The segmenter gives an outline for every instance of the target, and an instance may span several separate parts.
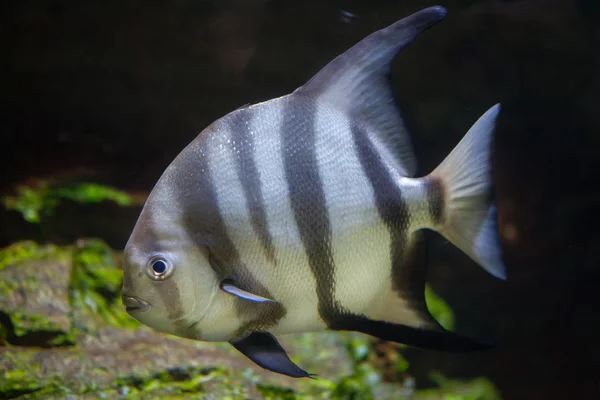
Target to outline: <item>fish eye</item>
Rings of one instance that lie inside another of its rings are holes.
[[[150,259],[147,266],[146,270],[147,274],[151,279],[156,280],[163,280],[169,277],[172,273],[174,268],[172,263],[164,257],[158,256]]]

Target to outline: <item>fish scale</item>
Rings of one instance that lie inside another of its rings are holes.
[[[351,132],[350,119],[343,113],[325,106],[318,107],[315,129],[317,133],[316,144],[317,159],[327,206],[332,235],[331,242],[333,256],[335,291],[335,299],[341,302],[350,312],[362,312],[368,308],[386,280],[386,273],[390,267],[389,253],[390,239],[376,208],[373,190],[359,160],[356,147]]]

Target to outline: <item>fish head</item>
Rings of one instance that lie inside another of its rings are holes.
[[[147,200],[124,250],[123,259],[123,282],[122,301],[129,315],[146,325],[158,331],[194,339],[200,339],[198,324],[212,304],[219,287],[218,278],[209,261],[207,248],[198,244],[189,233],[184,222],[185,218],[181,214],[181,209],[159,182]]]

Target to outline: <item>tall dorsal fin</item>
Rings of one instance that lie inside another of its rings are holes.
[[[414,176],[416,164],[409,136],[403,122],[399,111],[395,103],[390,83],[391,65],[397,53],[410,43],[422,32],[444,18],[447,13],[445,7],[435,6],[419,11],[387,27],[371,34],[329,63],[304,85],[297,89],[293,94],[305,94],[318,97],[318,101],[325,101],[334,106],[345,110],[352,119],[361,123],[374,132],[383,143],[393,153],[404,176]]]

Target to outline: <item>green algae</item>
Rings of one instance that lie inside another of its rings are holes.
[[[53,210],[58,206],[58,199],[49,195],[48,183],[42,182],[39,186],[35,188],[24,186],[19,187],[16,196],[7,196],[2,200],[6,209],[18,211],[26,221],[33,223],[39,223],[41,219],[41,214],[46,214],[51,215]]]
[[[50,244],[41,245],[33,241],[22,241],[11,244],[10,246],[0,249],[0,270],[10,265],[20,264],[29,261],[53,258],[64,260],[65,252],[58,246]],[[0,286],[0,290],[2,290],[2,286]]]
[[[439,322],[441,326],[450,331],[454,329],[455,320],[454,315],[451,309],[448,305],[441,297],[436,294],[429,284],[425,284],[425,297],[428,309],[433,317]]]
[[[0,297],[4,298],[10,294],[16,288],[16,284],[15,283],[10,281],[0,280]]]
[[[126,313],[121,303],[122,270],[117,267],[116,253],[103,241],[99,239],[80,240],[77,245],[72,248],[72,255],[73,265],[69,287],[69,301],[76,314],[91,313],[101,317],[103,321],[114,326],[129,327],[136,327],[140,324]],[[87,329],[95,327],[78,324],[78,328]],[[85,319],[76,318],[76,321]]]
[[[68,259],[68,254],[61,248],[52,244],[41,245],[31,241],[16,242],[0,251],[0,333],[1,343],[26,346],[64,346],[74,343],[74,338],[70,331],[68,317],[60,315],[61,304],[66,305],[66,299],[61,303],[55,285],[62,279],[55,274],[55,268],[47,268],[37,269],[36,265],[43,262],[56,263],[64,266]],[[60,304],[52,304],[55,300]]]
[[[65,293],[71,312],[62,319],[71,320],[70,327],[54,320],[42,310],[23,306],[4,307],[0,312],[0,343],[19,345],[56,346],[74,345],[79,333],[97,329],[107,324],[122,327],[136,327],[140,324],[126,313],[120,301],[120,294],[122,282],[122,272],[118,265],[118,256],[106,243],[98,239],[79,240],[75,245],[60,246],[49,244],[41,245],[31,241],[22,241],[0,250],[0,271],[10,266],[25,271],[27,263],[42,260],[54,260],[64,263],[69,263],[70,276],[63,289],[57,288]],[[42,276],[48,274],[47,279],[52,279],[52,268],[45,268],[39,273],[28,268],[26,274],[15,273],[18,279],[0,279],[0,294],[5,301],[18,290],[34,294],[42,292],[42,285],[47,286],[47,282],[41,282]]]
[[[2,378],[0,381],[0,397],[9,399],[28,394],[41,390],[43,387],[27,370],[14,370],[10,371],[2,372]]]
[[[294,390],[290,388],[276,386],[272,385],[262,384],[257,384],[257,388],[258,388],[264,400],[298,400],[302,397]]]
[[[143,365],[135,365],[139,360],[131,360],[130,365],[135,366],[134,370],[126,374],[116,375],[104,366],[99,367],[95,359],[97,355],[95,350],[90,353],[67,350],[54,354],[53,360],[43,361],[45,357],[40,357],[40,353],[33,350],[18,349],[0,352],[0,371],[8,371],[0,373],[0,398],[11,398],[17,396],[30,399],[45,398],[64,398],[68,394],[76,397],[144,399],[181,398],[194,398],[218,392],[218,398],[244,399],[255,398],[252,388],[256,378],[249,369],[231,369],[217,365],[210,366],[182,365],[175,363],[170,367],[162,369],[155,366],[148,358]],[[65,362],[66,370],[48,369],[48,365],[56,365],[56,361]],[[76,368],[72,368],[73,363],[79,363]],[[46,350],[49,355],[54,350]]]
[[[62,395],[70,392],[61,382],[60,377],[56,377],[51,380],[41,382],[30,375],[29,371],[21,370],[7,372],[0,383],[0,398],[5,399],[10,399],[15,398],[31,400],[49,398],[63,398]]]
[[[39,367],[35,361],[33,352],[16,352],[6,351],[2,353],[2,362],[12,362],[12,368],[2,368],[0,371],[0,398],[20,398],[33,399],[42,397],[56,391],[60,384],[59,378],[53,378],[47,381],[38,379],[38,377],[31,373],[32,369],[36,369]]]
[[[61,327],[47,320],[44,316],[32,314],[26,314],[19,312],[11,312],[10,315],[13,326],[13,333],[18,336],[23,336],[33,331],[60,331]]]
[[[133,199],[129,194],[112,187],[96,183],[84,182],[67,183],[63,182],[57,183],[51,183],[47,181],[40,181],[36,186],[21,186],[17,188],[17,194],[14,196],[6,196],[3,200],[4,207],[9,210],[19,211],[25,220],[31,223],[40,223],[43,217],[53,215],[54,211],[60,204],[62,199],[68,199],[82,204],[97,203],[104,201],[109,201],[114,202],[121,206],[129,206],[135,203]]]
[[[354,332],[311,332],[292,335],[284,335],[280,338],[284,347],[286,348],[291,358],[296,364],[301,366],[306,370],[310,372],[318,370],[326,372],[328,376],[336,378],[350,374],[353,372],[352,366],[353,362],[351,356],[348,352],[349,341],[354,338],[357,342],[367,343],[369,339],[365,336]]]
[[[371,351],[371,341],[364,337],[360,337],[356,336],[349,339],[347,345],[350,356],[356,362],[366,361]]]
[[[146,376],[127,376],[116,379],[112,386],[121,392],[126,392],[130,394],[146,394],[154,392],[168,391],[171,394],[178,394],[205,393],[205,388],[204,383],[214,379],[223,374],[224,368],[203,369],[201,368],[173,368],[158,373]]]
[[[416,394],[418,400],[438,399],[445,400],[501,400],[501,396],[498,390],[492,382],[488,378],[481,377],[470,380],[450,379],[438,372],[434,372],[430,373],[430,378],[440,387],[436,388],[419,390]]]
[[[103,391],[105,396],[117,393],[131,399],[187,398],[214,393],[219,393],[218,399],[244,400],[249,398],[248,386],[253,382],[253,375],[244,371],[234,371],[222,366],[208,367],[189,366],[170,368],[155,374],[126,376],[118,378]]]
[[[28,341],[35,345],[55,347],[72,345],[76,342],[72,331],[65,331],[63,327],[55,322],[50,320],[46,316],[14,311],[9,313],[10,323],[8,326],[4,325],[4,338],[7,343],[18,345],[26,345]]]
[[[55,187],[54,192],[56,197],[68,199],[81,203],[98,203],[104,201],[111,201],[116,203],[120,206],[129,206],[133,204],[133,199],[129,194],[111,187],[96,183],[85,182],[75,184],[70,187]]]
[[[332,392],[332,398],[351,399],[357,399],[372,400],[376,398],[375,395],[374,390],[377,385],[381,383],[381,373],[370,364],[365,362],[362,362],[356,366],[354,374],[344,377],[337,382],[335,388]]]

